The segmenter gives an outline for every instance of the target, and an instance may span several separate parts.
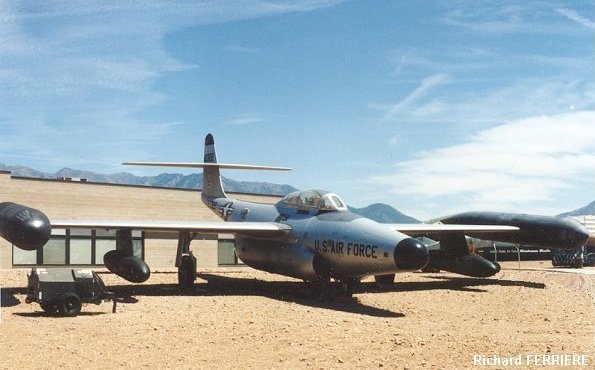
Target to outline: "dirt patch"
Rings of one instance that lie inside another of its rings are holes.
[[[0,330],[1,368],[91,367],[96,368],[132,367],[141,368],[430,368],[438,369],[473,368],[473,355],[509,357],[530,354],[579,354],[588,356],[590,366],[595,365],[595,275],[580,275],[555,271],[516,270],[516,263],[504,263],[504,269],[495,278],[475,279],[448,273],[409,273],[397,275],[397,284],[387,289],[379,289],[369,279],[356,289],[353,298],[326,303],[308,299],[301,282],[247,268],[203,271],[192,294],[177,295],[175,270],[155,272],[146,284],[131,285],[111,274],[100,274],[108,286],[120,296],[117,313],[111,314],[111,304],[84,305],[81,316],[66,318],[44,316],[38,304],[24,304],[27,270],[1,270],[2,302]],[[535,267],[536,262],[523,263],[523,267]]]

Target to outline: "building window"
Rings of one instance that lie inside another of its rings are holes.
[[[66,240],[61,238],[57,239],[50,239],[42,249],[43,264],[54,265],[62,265],[66,264]]]
[[[70,264],[78,264],[76,265],[85,264],[92,264],[92,239],[70,239],[70,249],[69,247],[70,255]]]
[[[218,239],[218,265],[222,266],[237,265],[243,265],[243,262],[237,258],[234,247],[235,245],[235,239]]]
[[[88,229],[72,230],[56,229],[52,231],[52,236],[46,245],[39,250],[33,251],[29,251],[23,250],[13,245],[13,266],[40,265],[103,265],[103,257],[106,252],[116,249],[116,231],[107,230],[92,230]],[[139,231],[132,231],[133,255],[144,260],[144,234]]]
[[[108,251],[117,249],[116,248],[116,240],[114,239],[98,239],[96,241],[94,257],[95,257],[95,264],[103,264],[103,257]]]
[[[18,248],[13,246],[13,265],[37,265],[37,257],[38,251],[36,250],[31,251]]]

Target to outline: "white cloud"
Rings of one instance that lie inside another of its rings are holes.
[[[223,47],[223,50],[234,53],[249,54],[254,54],[260,52],[259,48],[250,47],[238,45],[228,45]]]
[[[459,144],[420,153],[414,159],[397,163],[395,173],[371,178],[370,182],[387,187],[392,193],[413,196],[420,203],[431,203],[441,199],[458,199],[464,203],[452,206],[452,211],[475,209],[520,210],[553,207],[560,192],[573,191],[577,182],[586,183],[595,186],[595,111],[580,111],[550,116],[540,116],[517,120],[480,131]]]
[[[557,8],[556,11],[571,20],[583,26],[592,29],[590,30],[595,30],[595,22],[588,19],[580,15],[575,11],[571,9],[561,8]]]
[[[0,157],[16,156],[29,157],[36,161],[42,159],[76,157],[89,160],[108,153],[116,148],[125,148],[126,153],[116,154],[124,158],[150,143],[157,138],[165,139],[174,123],[140,117],[146,110],[166,101],[167,96],[155,89],[155,82],[170,72],[198,68],[173,59],[165,48],[164,39],[167,34],[186,27],[279,15],[287,13],[309,11],[338,4],[336,0],[275,1],[239,0],[198,2],[194,1],[179,1],[173,2],[150,0],[139,2],[130,0],[93,3],[67,0],[55,2],[0,1],[0,124],[4,128],[0,142]],[[256,116],[238,118],[235,123],[252,123],[263,120]],[[103,146],[100,153],[89,150],[101,141]],[[256,50],[236,46],[233,50],[245,52]],[[43,148],[43,155],[37,155],[39,148]]]
[[[552,11],[550,6],[546,3],[523,3],[525,4],[503,5],[498,2],[486,2],[478,4],[472,9],[456,9],[448,11],[444,14],[440,18],[443,23],[450,26],[468,29],[476,32],[490,34],[507,34],[512,33],[519,34],[523,33],[528,34],[566,34],[572,32],[569,28],[564,26],[564,24],[555,21],[551,16]]]
[[[265,119],[261,114],[255,113],[247,113],[235,118],[230,120],[226,122],[227,124],[240,125],[244,125],[258,123],[265,121]]]
[[[487,91],[481,82],[468,84],[468,88],[461,88],[462,81],[453,77],[430,79],[426,79],[419,87],[403,100],[393,106],[370,106],[383,112],[379,122],[432,122],[465,126],[493,124],[538,115],[550,115],[571,110],[595,110],[595,87],[592,82],[572,79],[567,76],[545,78],[520,78],[502,87],[492,87]],[[440,87],[439,93],[431,90]],[[440,86],[447,81],[449,86]],[[450,85],[456,85],[451,90]]]
[[[395,146],[400,143],[402,139],[401,136],[402,135],[395,135],[389,139],[389,145],[394,146]]]
[[[417,88],[406,97],[397,103],[386,107],[386,110],[380,119],[380,122],[386,122],[394,120],[399,115],[408,109],[427,95],[434,89],[448,81],[448,77],[444,74],[434,74],[424,79]]]

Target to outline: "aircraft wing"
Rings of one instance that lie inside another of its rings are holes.
[[[273,222],[235,222],[213,221],[113,221],[91,220],[51,220],[52,228],[85,229],[109,229],[113,230],[122,229],[127,229],[145,231],[174,232],[190,232],[202,234],[212,234],[225,233],[265,238],[276,237],[281,237],[287,234],[291,231],[291,227],[284,224]]]
[[[387,226],[394,230],[404,233],[411,236],[419,236],[431,234],[462,233],[466,234],[469,233],[507,233],[519,231],[521,229],[515,226],[501,225],[478,225],[456,224],[445,224],[435,223],[427,224],[421,223],[419,224],[387,224]]]

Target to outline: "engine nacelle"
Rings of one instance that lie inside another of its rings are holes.
[[[146,281],[150,276],[150,270],[148,264],[140,258],[132,256],[125,256],[120,250],[113,250],[106,253],[103,258],[106,268],[113,273],[133,283],[141,283]]]
[[[235,250],[238,258],[251,267],[273,273],[289,276],[308,281],[314,281],[322,272],[322,267],[319,262],[319,259],[314,252],[302,245],[295,245],[291,244],[281,245],[277,242],[269,242],[261,240],[255,240],[243,238],[237,238]]]
[[[464,256],[445,258],[431,258],[428,267],[429,272],[433,269],[443,270],[463,275],[474,277],[489,277],[494,275],[500,271],[500,266],[480,256],[474,255],[464,255]]]
[[[7,240],[18,247],[25,250],[35,250],[44,246],[50,238],[51,232],[51,225],[49,220],[45,214],[38,210],[21,205],[9,202],[4,202],[0,204],[0,236]]]

